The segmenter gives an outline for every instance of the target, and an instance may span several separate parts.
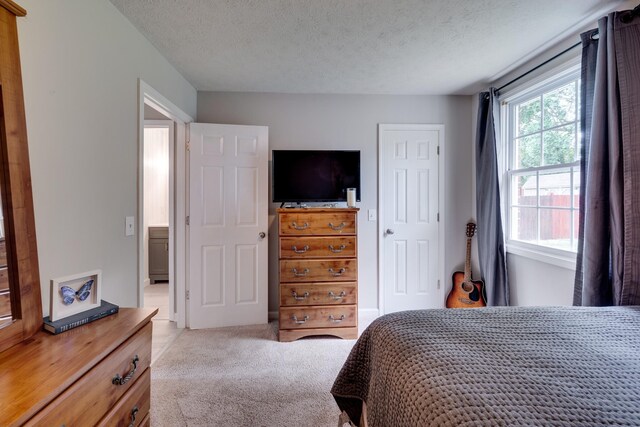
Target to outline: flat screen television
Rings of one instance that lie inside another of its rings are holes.
[[[334,150],[273,150],[272,155],[272,193],[274,202],[295,202],[299,203],[312,202],[339,202],[347,200],[347,188],[356,188],[356,200],[360,202],[360,151]]]

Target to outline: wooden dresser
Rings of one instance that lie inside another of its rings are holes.
[[[278,216],[279,244],[279,293],[280,297],[279,318],[279,341],[292,341],[302,337],[316,335],[330,335],[350,339],[357,339],[358,332],[357,323],[358,311],[357,307],[358,271],[357,248],[357,208],[282,208],[277,210]]]
[[[96,425],[149,426],[150,377],[152,318],[158,309],[143,309],[121,308],[119,313],[58,335],[39,332],[29,339],[0,353],[0,426],[92,426]]]

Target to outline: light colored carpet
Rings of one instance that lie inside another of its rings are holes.
[[[355,341],[330,338],[311,338],[289,343],[277,342],[277,322],[266,325],[200,330],[185,330],[152,367],[151,422],[153,426],[252,426],[278,427],[282,426],[311,427],[337,426],[340,412],[330,392],[332,384]]]

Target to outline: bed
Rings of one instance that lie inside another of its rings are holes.
[[[477,309],[442,309],[399,312],[380,317],[366,329],[356,343],[334,383],[332,393],[341,410],[348,415],[353,424],[371,427],[432,426],[640,426],[640,307],[492,307]]]

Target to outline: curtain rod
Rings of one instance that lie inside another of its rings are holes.
[[[582,42],[578,42],[559,53],[535,67],[515,78],[497,89],[497,93],[498,92],[508,86],[528,75],[547,64],[582,44]],[[636,17],[640,16],[640,4],[639,4],[625,16],[620,19],[625,23],[629,23]],[[597,30],[591,37],[594,40],[597,36]]]
[[[503,85],[497,89],[497,92],[501,91],[504,88],[523,78],[528,75],[547,64],[568,52],[581,45],[583,42],[578,42],[540,64]]]
[[[559,53],[535,67],[515,78],[497,89],[497,93],[498,92],[508,86],[528,75],[545,65],[561,56],[582,44],[582,42],[578,42]],[[629,23],[636,17],[640,16],[640,4],[639,4],[625,16],[620,19],[625,23]],[[597,31],[591,36],[594,40],[597,35]]]

